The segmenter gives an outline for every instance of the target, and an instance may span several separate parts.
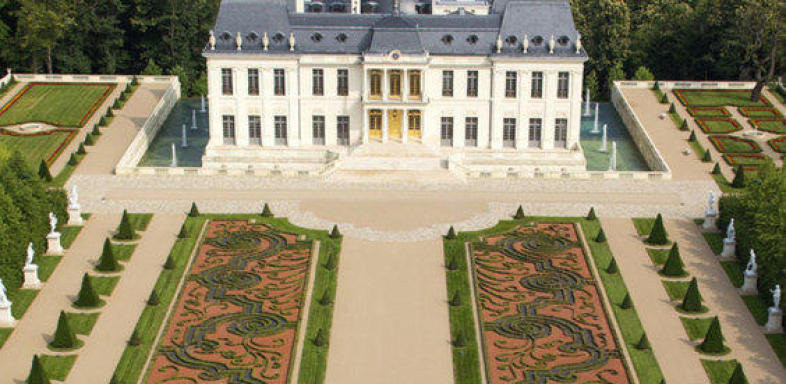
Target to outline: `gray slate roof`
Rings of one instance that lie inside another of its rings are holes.
[[[330,13],[293,13],[287,0],[222,0],[214,31],[217,41],[215,50],[205,49],[204,54],[262,54],[262,36],[266,32],[269,39],[268,54],[283,54],[321,53],[326,54],[386,54],[393,50],[399,50],[406,54],[456,55],[496,55],[530,57],[587,59],[586,52],[575,53],[575,42],[577,35],[568,0],[494,0],[491,15],[356,14]],[[557,39],[563,37],[568,40],[564,46],[557,43],[554,54],[549,54],[547,45],[552,34]],[[500,55],[495,50],[497,35],[512,42],[503,44],[503,51]],[[521,49],[521,39],[526,35],[530,39],[529,50],[525,55]],[[295,34],[296,46],[294,53],[289,50],[289,33]],[[243,38],[242,51],[237,51],[235,40],[238,31]],[[539,46],[534,43],[538,40],[542,41]]]

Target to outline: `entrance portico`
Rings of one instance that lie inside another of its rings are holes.
[[[416,141],[420,141],[422,137],[422,119],[423,113],[422,109],[412,108],[367,106],[364,110],[363,135],[363,143],[367,143],[370,141],[380,141],[385,143],[391,140],[407,143],[410,139]]]

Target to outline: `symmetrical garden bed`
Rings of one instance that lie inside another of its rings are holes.
[[[725,106],[748,107],[768,107],[773,105],[762,95],[758,101],[751,101],[751,90],[711,90],[689,89],[674,89],[674,93],[678,100],[686,107],[718,107]]]
[[[786,134],[786,119],[768,118],[763,118],[759,119],[751,119],[750,122],[752,126],[759,130],[773,133],[778,134]]]
[[[786,136],[780,136],[780,137],[773,139],[769,140],[768,143],[772,148],[775,151],[781,153],[786,153]]]
[[[723,134],[735,132],[742,130],[742,128],[736,120],[732,118],[719,118],[712,117],[708,118],[696,118],[695,121],[702,131],[708,134]]]
[[[41,122],[60,127],[80,128],[85,124],[113,91],[116,85],[107,83],[31,83],[26,86],[10,101],[0,109],[0,126],[4,126],[34,122]]]
[[[233,382],[288,383],[290,376],[300,326],[311,266],[314,258],[312,254],[312,241],[299,241],[297,234],[283,232],[267,225],[250,223],[244,220],[215,220],[208,224],[205,237],[193,261],[156,353],[153,357],[145,382],[160,383],[175,381],[190,382]]]
[[[486,366],[486,372],[489,384],[518,382],[544,383],[549,382],[585,382],[632,383],[621,347],[611,326],[599,287],[573,224],[552,224],[540,223],[533,226],[520,226],[503,234],[491,236],[470,244],[471,265],[478,315],[481,325],[482,352]]]
[[[730,165],[734,167],[741,165],[745,166],[749,166],[760,165],[768,161],[768,157],[762,154],[758,153],[735,153],[733,154],[724,154],[723,159]]]
[[[758,153],[762,151],[761,147],[754,141],[733,136],[725,135],[713,135],[709,136],[709,140],[716,148],[720,153]]]
[[[740,114],[746,117],[753,118],[784,118],[778,110],[774,108],[762,107],[740,107],[739,110]]]
[[[54,162],[76,135],[77,130],[59,129],[31,134],[21,134],[6,130],[0,129],[0,144],[4,147],[19,151],[25,158],[31,166],[37,167],[42,159],[50,165]]]
[[[686,107],[687,110],[691,116],[698,117],[730,117],[731,115],[729,111],[724,107]]]

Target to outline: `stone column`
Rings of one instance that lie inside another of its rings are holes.
[[[489,119],[489,148],[494,149],[501,149],[503,145],[502,134],[502,117],[501,115],[502,109],[498,102],[499,98],[497,84],[500,80],[504,81],[504,74],[496,69],[492,69],[491,74],[490,101],[491,105]]]
[[[545,112],[543,117],[542,126],[541,147],[545,150],[550,150],[554,148],[555,117],[555,104],[557,100],[557,71],[552,70],[544,72],[544,90]]]
[[[5,302],[0,302],[0,327],[14,327],[16,324],[16,320],[12,314],[12,302],[5,300]]]
[[[758,275],[756,272],[745,270],[744,273],[744,282],[739,292],[743,295],[752,295],[757,293],[757,281]]]
[[[382,69],[381,72],[381,80],[380,82],[382,94],[382,100],[387,101],[389,98],[388,69]]]
[[[60,243],[61,233],[52,231],[46,236],[47,240],[47,254],[54,256],[59,256],[63,255],[64,251]]]
[[[402,74],[401,85],[402,97],[402,101],[404,101],[408,99],[409,95],[409,71],[404,69],[403,68],[401,72]]]
[[[724,238],[723,243],[723,249],[719,257],[722,258],[736,258],[736,240],[727,238]]]
[[[38,266],[32,263],[23,267],[24,277],[23,289],[40,289],[41,285],[41,281],[38,277]]]
[[[388,110],[383,108],[382,113],[382,142],[385,143],[388,141]]]
[[[407,109],[403,109],[401,110],[402,116],[402,143],[406,144],[408,142],[409,126],[409,110]]]
[[[783,314],[781,309],[774,307],[770,307],[768,310],[768,320],[765,326],[765,331],[768,333],[783,333],[783,328],[782,324],[783,320]]]

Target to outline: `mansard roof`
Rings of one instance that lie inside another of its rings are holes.
[[[287,0],[223,0],[214,29],[216,41],[215,49],[205,48],[204,55],[283,54],[386,54],[396,49],[406,54],[507,56],[515,57],[587,59],[583,49],[577,54],[574,46],[578,36],[567,0],[493,0],[490,15],[451,14],[447,15],[404,14],[293,13]],[[269,42],[267,51],[262,50],[262,37],[266,32]],[[236,38],[238,31],[242,39],[242,50],[236,50]],[[527,53],[522,52],[522,39],[526,36],[529,41]],[[553,53],[549,53],[548,44],[553,35],[556,42]],[[295,37],[295,50],[291,51],[289,45],[290,33]],[[503,42],[502,51],[498,53],[496,47],[498,36]],[[381,9],[389,9],[384,3],[393,0],[380,0]]]

